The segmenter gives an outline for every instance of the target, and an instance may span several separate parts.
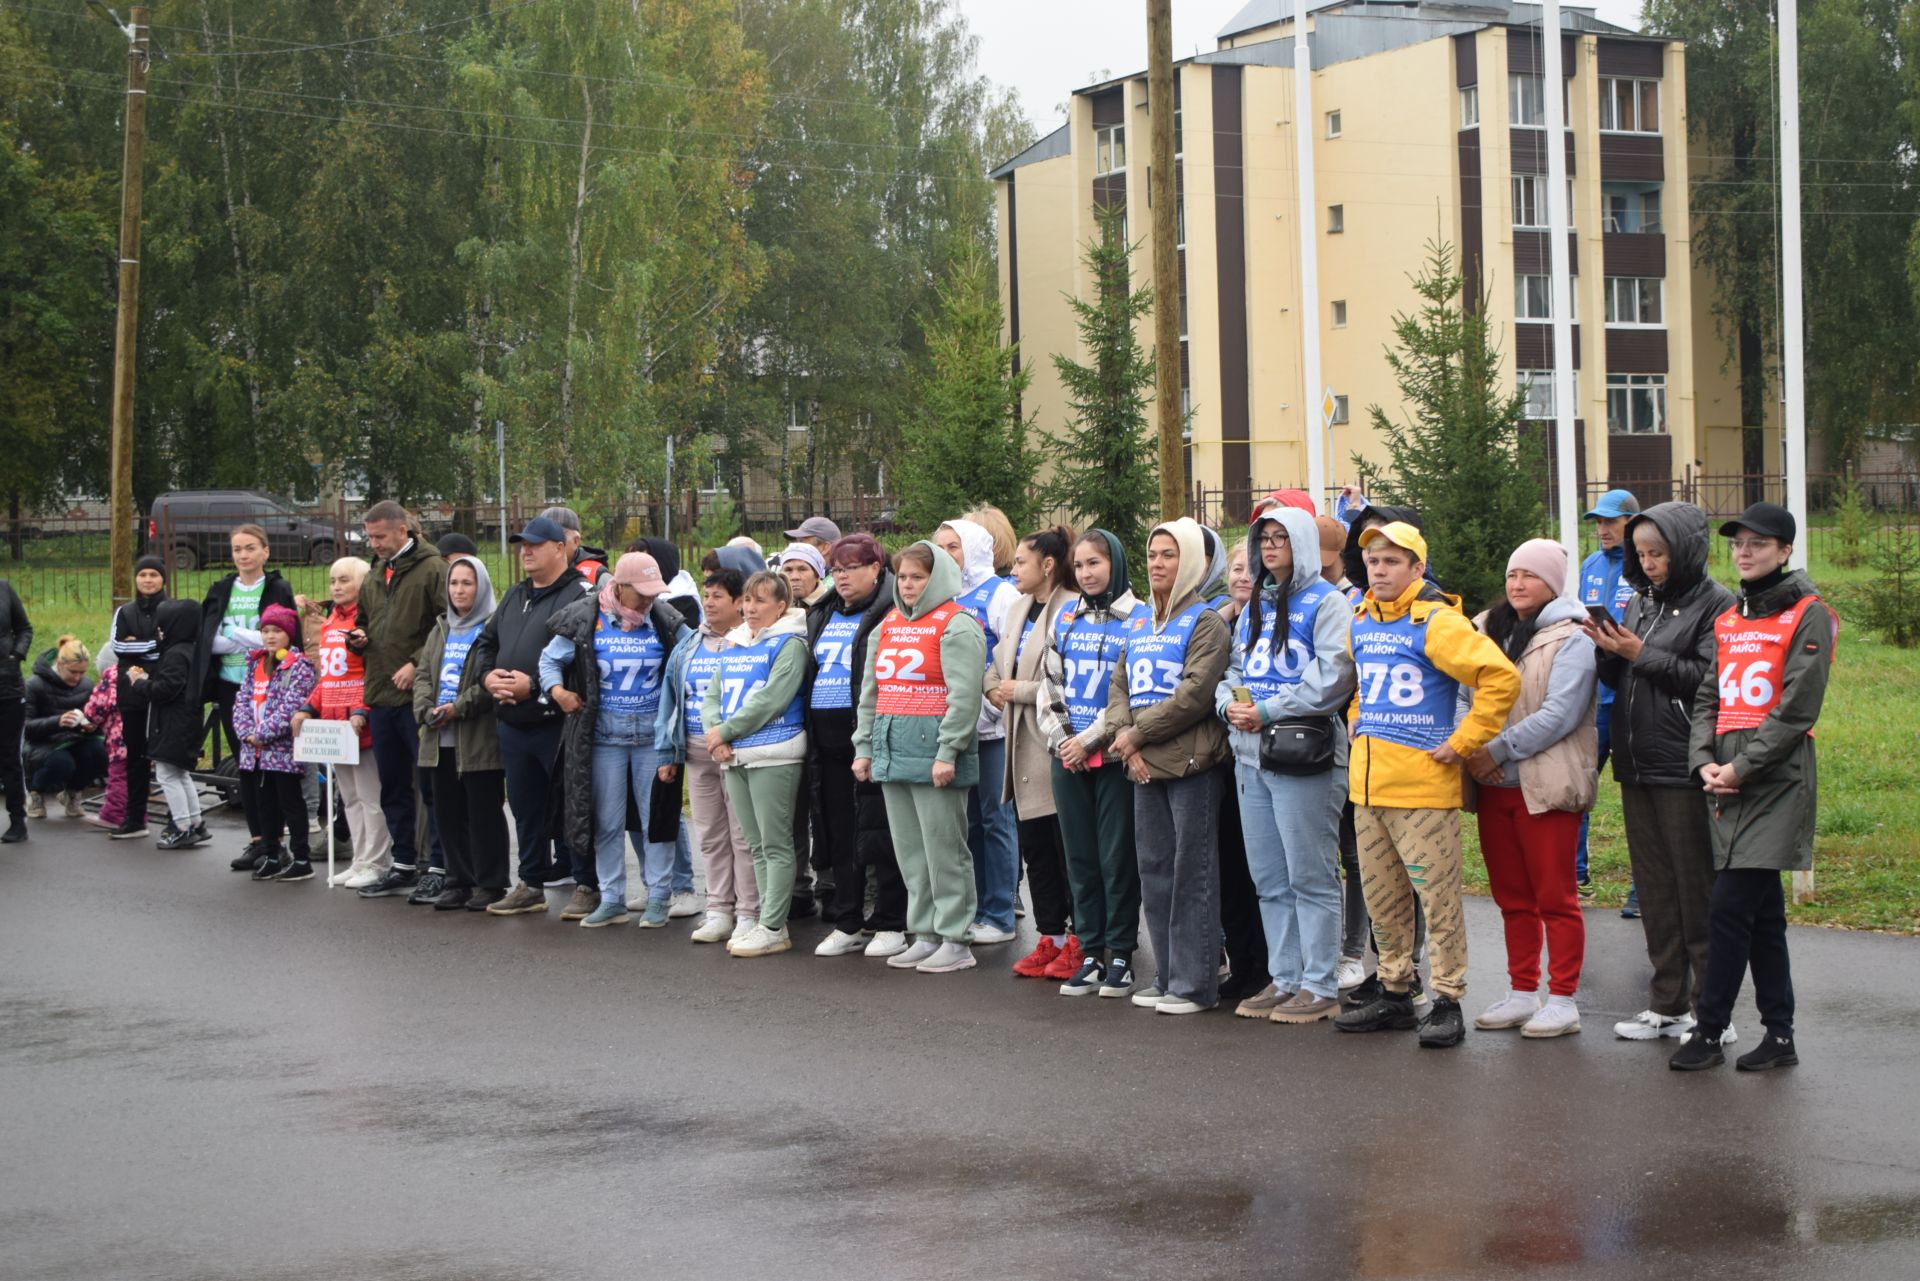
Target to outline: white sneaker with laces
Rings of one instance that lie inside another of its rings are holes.
[[[1494,1030],[1509,1029],[1525,1025],[1539,1013],[1541,1007],[1537,994],[1510,991],[1501,1001],[1491,1006],[1475,1019],[1475,1027],[1482,1030]]]
[[[706,914],[705,921],[690,934],[691,942],[702,944],[722,942],[730,939],[735,929],[735,917],[731,913],[719,911],[710,911]]]
[[[1663,1016],[1649,1010],[1641,1011],[1632,1018],[1615,1024],[1614,1030],[1618,1038],[1636,1041],[1652,1041],[1665,1037],[1684,1038],[1691,1030],[1695,1022],[1691,1015]]]
[[[887,958],[895,956],[907,950],[909,945],[905,933],[897,931],[880,931],[875,933],[865,947],[864,956],[871,958]]]
[[[385,872],[371,867],[366,867],[350,873],[341,883],[342,887],[356,890],[377,884],[385,878]]]
[[[1578,1033],[1580,1029],[1579,1015],[1575,1001],[1571,997],[1551,996],[1548,1001],[1521,1029],[1522,1036],[1531,1039],[1543,1039]]]
[[[914,969],[938,950],[938,945],[931,941],[923,939],[915,942],[910,946],[887,958],[886,963],[890,968]]]
[[[769,956],[792,949],[789,931],[784,928],[773,930],[757,923],[755,928],[744,938],[729,946],[733,956],[743,958]]]
[[[858,934],[835,929],[832,933],[819,943],[814,950],[814,954],[819,957],[832,957],[849,955],[861,952],[866,948],[865,940]]]
[[[734,955],[746,954],[744,950],[754,948],[769,941],[771,932],[763,928],[757,920],[752,922],[744,932],[737,929],[727,943],[727,951]]]
[[[355,874],[355,868],[350,865],[334,873],[328,880],[328,885],[336,887],[344,887],[349,879]]]
[[[1339,990],[1347,990],[1356,987],[1365,981],[1366,974],[1362,958],[1356,957],[1342,956],[1337,964],[1336,981]]]
[[[742,938],[758,924],[757,914],[747,914],[737,916],[728,940],[730,944]]]
[[[974,923],[969,932],[969,941],[974,944],[983,945],[999,944],[1013,941],[1016,936],[1013,931],[1000,929],[984,921]]]
[[[977,963],[969,944],[947,941],[914,967],[920,973],[950,973],[973,968]]]
[[[674,894],[669,898],[668,919],[679,919],[699,915],[702,910],[699,897],[690,891]]]

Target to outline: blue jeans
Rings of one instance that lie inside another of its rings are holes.
[[[1596,725],[1598,736],[1598,769],[1603,772],[1610,755],[1610,726],[1612,702],[1602,702],[1597,705],[1596,716]],[[1576,880],[1582,882],[1589,880],[1588,859],[1588,836],[1591,811],[1582,813],[1575,855]]]
[[[653,745],[651,717],[602,709],[597,713],[593,747],[592,773],[594,820],[595,864],[602,902],[624,904],[626,891],[625,850],[629,788],[638,805],[643,838],[658,761]],[[674,853],[674,842],[642,842],[640,848],[643,878],[653,899],[666,900]]]
[[[1258,893],[1261,916],[1269,951],[1268,971],[1279,992],[1307,991],[1318,997],[1336,998],[1342,927],[1342,901],[1339,877],[1340,820],[1348,783],[1344,768],[1317,775],[1287,776],[1246,764],[1236,764],[1235,773],[1249,870]]]
[[[977,919],[1004,931],[1015,928],[1015,902],[1020,870],[1015,806],[1000,801],[1005,764],[1006,745],[1004,738],[979,742],[980,782],[968,792],[968,844],[972,857],[978,904]]]

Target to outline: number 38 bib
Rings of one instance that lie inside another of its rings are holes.
[[[1381,620],[1361,609],[1352,624],[1351,647],[1356,662],[1358,713],[1356,733],[1429,752],[1446,741],[1453,729],[1458,683],[1438,670],[1426,656],[1427,629],[1424,617],[1417,624],[1409,614],[1393,620]]]

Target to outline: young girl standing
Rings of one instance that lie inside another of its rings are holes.
[[[252,879],[291,882],[311,879],[307,819],[301,788],[302,768],[293,758],[294,720],[301,707],[305,706],[317,680],[314,670],[298,647],[299,625],[293,608],[271,604],[260,613],[259,624],[260,648],[249,657],[250,667],[234,707],[234,728],[240,739],[239,766],[243,787],[252,785],[258,806],[265,859],[252,873]],[[286,832],[287,849],[279,848],[283,826]]]

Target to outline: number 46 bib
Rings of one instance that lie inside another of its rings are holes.
[[[1715,620],[1717,675],[1719,702],[1715,731],[1717,735],[1758,728],[1779,702],[1785,661],[1794,633],[1808,601],[1819,598],[1809,594],[1778,615],[1766,618],[1742,618],[1736,605]]]

